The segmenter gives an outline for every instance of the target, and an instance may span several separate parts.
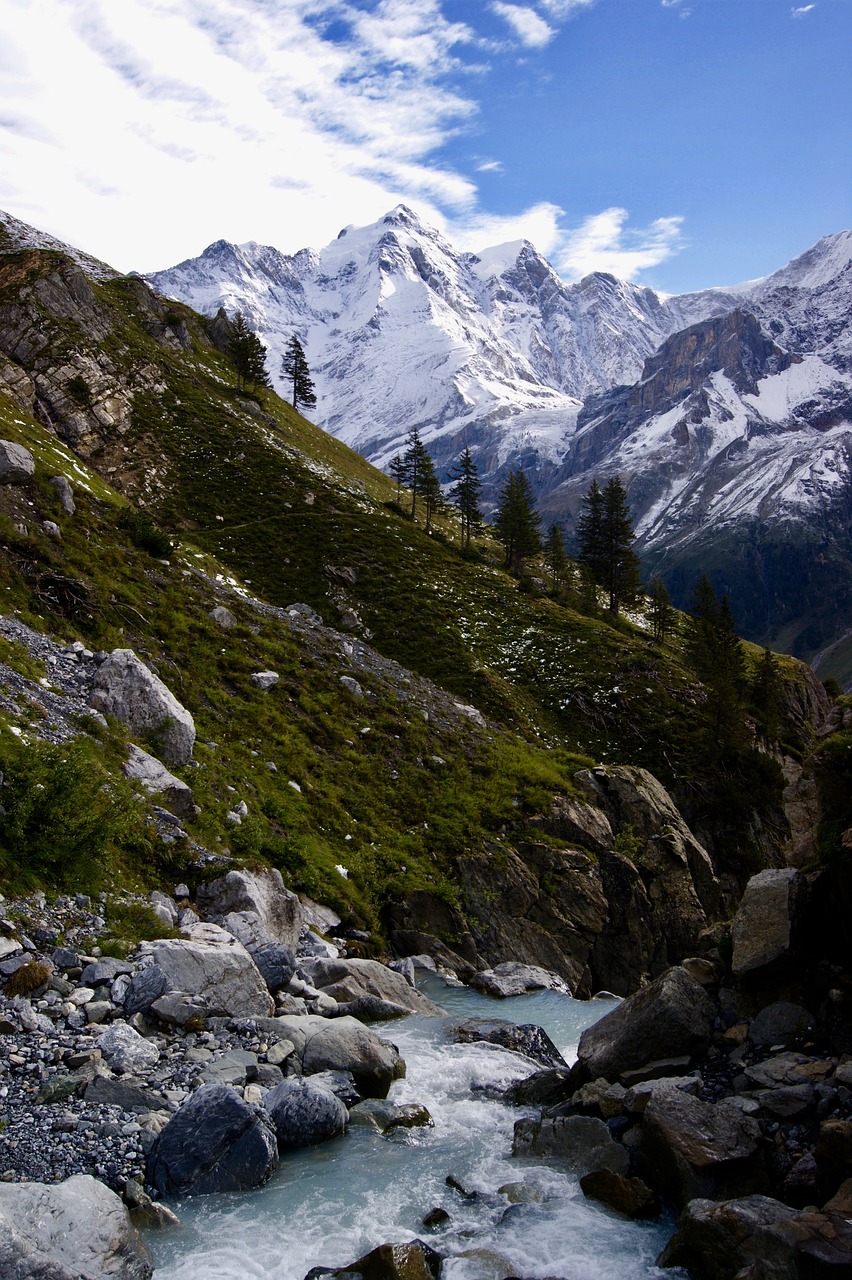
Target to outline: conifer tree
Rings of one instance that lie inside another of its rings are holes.
[[[506,552],[505,566],[516,575],[520,574],[523,560],[541,551],[540,525],[541,520],[533,505],[532,493],[528,478],[521,470],[510,472],[502,488],[495,523],[498,539],[502,542]]]
[[[566,565],[566,557],[563,538],[559,525],[551,524],[549,528],[548,535],[545,546],[545,554],[551,575],[551,589],[554,594],[558,591],[564,580]]]
[[[406,466],[404,460],[401,455],[396,454],[391,460],[388,466],[388,472],[390,476],[396,483],[396,501],[398,505],[401,502],[402,490],[406,483]]]
[[[587,566],[595,581],[608,592],[610,612],[618,614],[622,604],[631,602],[637,595],[640,585],[639,563],[632,546],[634,536],[625,487],[618,477],[612,477],[602,491],[595,480],[583,500],[583,510],[578,521],[578,559],[581,564]]]
[[[606,566],[604,531],[604,497],[595,479],[582,501],[582,509],[577,522],[577,562],[587,569],[596,583],[603,583]]]
[[[671,629],[674,613],[668,591],[660,578],[654,577],[649,584],[648,593],[650,600],[650,615],[653,631],[653,640],[658,643],[664,643]]]
[[[242,391],[250,387],[269,387],[271,383],[265,365],[267,350],[251,329],[242,312],[236,311],[232,325],[230,344],[230,354],[237,374],[238,390]]]
[[[688,643],[688,651],[697,674],[708,690],[708,704],[712,718],[712,742],[716,753],[721,754],[726,748],[742,748],[745,738],[745,720],[742,708],[742,699],[745,687],[745,666],[742,645],[737,635],[727,596],[719,599],[705,573],[694,587]]]
[[[483,520],[479,507],[479,496],[482,486],[478,476],[478,469],[467,447],[460,457],[458,465],[450,471],[450,479],[456,481],[450,490],[450,495],[459,514],[461,529],[461,551],[468,551],[473,532],[479,528]]]
[[[426,533],[431,533],[433,515],[445,506],[440,483],[438,479],[432,459],[424,447],[421,459],[420,474],[420,491],[424,508]]]
[[[416,516],[417,498],[423,496],[424,481],[426,473],[431,460],[420,436],[419,429],[415,427],[409,433],[407,440],[407,448],[402,460],[404,483],[411,489],[412,498],[410,516],[413,521]]]
[[[759,729],[768,738],[775,738],[778,734],[781,710],[782,679],[777,659],[769,648],[765,646],[754,670],[750,687],[751,701],[754,708]]]
[[[290,384],[292,404],[295,410],[301,404],[307,407],[315,405],[317,399],[314,388],[314,384],[310,377],[308,363],[301,343],[297,335],[293,334],[289,340],[282,357],[281,371]]]

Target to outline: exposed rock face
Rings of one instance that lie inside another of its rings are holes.
[[[297,1058],[305,1075],[328,1071],[347,1071],[351,1073],[362,1096],[385,1098],[394,1079],[404,1076],[405,1067],[395,1047],[378,1036],[353,1018],[345,1017],[328,1020],[315,1015],[297,1017],[289,1016],[276,1019],[282,1035],[294,1044]]]
[[[116,1194],[90,1175],[76,1175],[55,1186],[36,1183],[0,1184],[0,1273],[9,1280],[115,1280],[149,1280],[154,1271],[150,1254],[130,1221],[128,1212]]]
[[[735,976],[768,976],[766,971],[779,971],[791,958],[796,913],[802,901],[805,886],[801,874],[792,868],[763,870],[749,880],[732,927],[733,954],[732,967]]]
[[[374,996],[383,1001],[409,1011],[432,1015],[440,1015],[444,1012],[431,1001],[409,985],[403,976],[376,961],[361,959],[314,958],[300,962],[300,968],[309,978],[313,985],[340,1003],[355,1001],[364,995]]]
[[[584,1175],[580,1180],[580,1185],[584,1195],[606,1204],[628,1218],[634,1219],[657,1216],[660,1211],[660,1201],[656,1194],[639,1178],[627,1178],[608,1169],[602,1169]]]
[[[582,1034],[578,1049],[578,1059],[589,1078],[616,1081],[623,1074],[657,1060],[697,1055],[709,1046],[716,1010],[703,988],[682,968],[674,967],[650,985],[623,1002]]]
[[[0,440],[0,483],[11,484],[17,484],[24,483],[35,475],[35,464],[32,454],[24,447],[14,442],[6,440]]]
[[[284,886],[280,872],[274,868],[257,873],[237,869],[229,872],[223,877],[198,886],[197,901],[202,911],[238,937],[246,945],[268,941],[279,942],[295,953],[298,945],[302,916],[299,899]]]
[[[278,1164],[278,1151],[274,1124],[266,1112],[248,1104],[228,1085],[204,1084],[182,1105],[159,1135],[150,1153],[147,1168],[148,1183],[163,1196],[241,1191],[259,1186],[268,1181]]]
[[[90,705],[105,714],[111,714],[128,725],[133,732],[154,734],[161,741],[163,757],[171,764],[186,764],[191,757],[195,738],[195,726],[191,715],[178,701],[164,683],[130,649],[117,649],[97,668]]]
[[[139,783],[148,794],[161,796],[163,805],[177,816],[187,819],[193,818],[196,813],[192,789],[184,782],[171,773],[160,761],[134,744],[130,744],[128,751],[128,758],[124,766],[124,772],[127,777]]]
[[[329,1090],[308,1079],[291,1079],[284,1081],[268,1092],[262,1103],[275,1125],[279,1150],[297,1149],[324,1141],[343,1133],[348,1120],[348,1111],[342,1102]]]
[[[186,930],[187,937],[179,939],[162,939],[143,945],[144,950],[167,979],[171,990],[202,999],[209,1012],[219,1012],[237,1016],[270,1016],[274,1011],[274,1003],[264,981],[246,949],[238,940],[214,924],[196,924]]]

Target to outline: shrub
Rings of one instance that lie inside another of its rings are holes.
[[[174,551],[174,545],[166,534],[160,529],[146,512],[129,509],[122,513],[119,524],[127,532],[133,545],[158,559],[168,559]]]
[[[52,975],[52,967],[44,962],[33,961],[22,966],[13,973],[7,980],[5,987],[5,994],[7,998],[22,996],[28,996],[46,985]]]

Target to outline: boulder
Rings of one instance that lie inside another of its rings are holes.
[[[293,952],[297,952],[302,919],[301,906],[297,897],[285,887],[280,872],[274,868],[255,873],[243,870],[231,870],[224,876],[198,886],[196,897],[199,908],[205,915],[233,933],[248,947],[270,941],[284,945]]]
[[[470,980],[469,985],[484,994],[502,998],[525,994],[530,991],[548,989],[556,990],[571,995],[570,990],[565,982],[556,974],[536,966],[524,964],[516,961],[510,961],[499,964],[492,969],[478,972]]]
[[[658,1196],[639,1178],[627,1178],[606,1168],[589,1173],[580,1178],[580,1187],[586,1197],[597,1200],[629,1218],[634,1219],[655,1217],[660,1213],[661,1207]]]
[[[0,483],[9,484],[18,484],[26,482],[35,475],[35,464],[32,454],[24,447],[14,442],[6,440],[0,440]]]
[[[625,1000],[582,1034],[578,1048],[578,1058],[589,1078],[603,1077],[612,1081],[618,1080],[623,1073],[638,1069],[655,1060],[699,1055],[710,1045],[715,1016],[714,1005],[705,991],[683,968],[677,966],[670,969],[647,987]]]
[[[344,1132],[349,1116],[347,1109],[334,1093],[308,1079],[286,1079],[267,1093],[262,1104],[275,1125],[279,1150],[297,1149],[323,1142]]]
[[[125,1013],[128,1016],[147,1011],[155,1001],[169,990],[169,978],[161,967],[149,959],[147,963],[142,964],[137,972],[132,978],[126,991],[123,1004]]]
[[[152,735],[160,742],[163,758],[171,764],[184,765],[191,759],[195,738],[195,726],[191,714],[181,705],[168,688],[130,649],[115,649],[96,670],[89,705],[104,714],[110,714],[129,726],[132,732]]]
[[[674,1086],[662,1087],[657,1085],[644,1111],[642,1134],[642,1166],[658,1185],[680,1206],[697,1197],[724,1198],[764,1191],[769,1187],[761,1149],[761,1132],[757,1123],[733,1103],[722,1101],[715,1104],[705,1103]]]
[[[337,1269],[318,1267],[311,1270],[304,1280],[322,1280],[327,1277],[337,1280],[352,1280],[356,1275],[363,1280],[440,1280],[442,1257],[421,1241],[416,1240],[406,1244],[383,1244],[362,1258],[344,1267]]]
[[[147,1181],[162,1196],[241,1191],[259,1186],[268,1181],[278,1165],[278,1148],[274,1124],[266,1111],[246,1103],[229,1085],[203,1084],[179,1109],[159,1134],[148,1156]]]
[[[178,939],[161,939],[143,944],[143,950],[166,976],[171,991],[203,999],[210,1012],[221,1012],[235,1017],[268,1016],[274,1014],[274,1002],[261,975],[244,946],[228,932],[212,924],[196,924],[185,929],[186,937]]]
[[[176,816],[191,820],[196,814],[193,791],[185,782],[175,776],[157,759],[132,743],[128,750],[128,757],[123,767],[124,776],[138,783],[148,794],[160,796],[165,807]]]
[[[159,1060],[160,1052],[156,1044],[142,1036],[134,1028],[123,1022],[115,1022],[99,1038],[98,1045],[103,1056],[114,1071],[127,1074],[143,1074],[154,1067]]]
[[[561,1162],[580,1174],[606,1169],[624,1176],[628,1172],[629,1158],[627,1150],[614,1140],[607,1125],[601,1120],[590,1116],[572,1115],[565,1117],[552,1117],[528,1118],[515,1122],[512,1155],[518,1157],[544,1157]]]
[[[797,1209],[765,1196],[756,1194],[719,1204],[709,1199],[697,1199],[688,1204],[679,1221],[677,1231],[657,1261],[663,1267],[685,1267],[704,1280],[734,1280],[738,1277],[760,1280],[814,1280],[818,1277],[845,1277],[852,1274],[852,1224],[844,1214]]]
[[[374,960],[329,958],[318,957],[300,961],[300,969],[314,986],[340,1003],[355,1001],[366,995],[375,997],[387,1003],[414,1012],[436,1016],[442,1015],[444,1011],[410,985],[403,975]]]
[[[326,1071],[350,1072],[362,1097],[386,1097],[392,1081],[405,1075],[405,1065],[395,1047],[352,1018],[346,1016],[330,1020],[317,1015],[281,1017],[275,1020],[281,1027],[282,1037],[292,1041],[304,1076]]]
[[[350,1124],[371,1127],[383,1133],[387,1133],[399,1128],[433,1127],[434,1122],[427,1108],[421,1104],[413,1103],[398,1105],[387,1100],[373,1099],[366,1099],[353,1107],[350,1113]]]
[[[222,605],[218,605],[210,610],[209,616],[218,626],[225,630],[231,629],[235,626],[237,621],[235,617],[228,608]]]
[[[65,476],[55,476],[50,478],[49,483],[52,485],[56,492],[63,510],[70,515],[76,514],[76,505],[73,498],[73,490],[71,484]]]
[[[270,941],[253,945],[247,948],[269,991],[274,994],[286,988],[295,973],[296,963],[292,950],[283,944]]]
[[[153,1275],[152,1260],[119,1197],[103,1183],[88,1175],[75,1175],[56,1185],[26,1182],[16,1184],[0,1183],[0,1275],[11,1280],[147,1280]]]
[[[814,1031],[816,1023],[814,1016],[802,1007],[787,1001],[777,1001],[761,1009],[749,1025],[748,1038],[757,1048],[766,1048],[777,1044],[784,1045],[800,1040]]]
[[[757,976],[782,969],[791,959],[790,951],[794,941],[794,926],[804,888],[804,880],[801,874],[792,868],[762,870],[749,880],[732,925],[732,971],[737,976]]]
[[[523,1055],[545,1068],[566,1069],[567,1063],[546,1032],[534,1024],[517,1024],[502,1020],[491,1020],[472,1018],[451,1028],[450,1034],[457,1042],[468,1044],[480,1041],[493,1044]]]

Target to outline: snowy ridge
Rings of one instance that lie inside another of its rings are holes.
[[[92,277],[99,280],[115,279],[120,273],[107,264],[44,232],[38,230],[21,221],[7,212],[0,210],[0,245],[5,245],[6,251],[34,249],[60,252],[72,258]]]

